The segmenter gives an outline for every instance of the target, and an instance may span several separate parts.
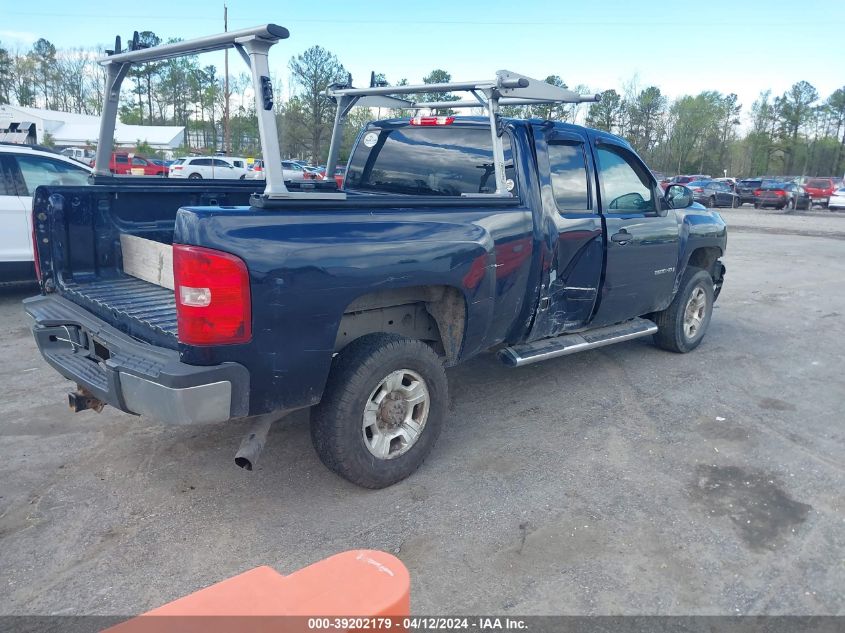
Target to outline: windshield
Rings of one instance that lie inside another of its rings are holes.
[[[830,188],[832,183],[828,180],[810,180],[806,185],[807,187],[816,188]]]
[[[786,183],[775,181],[764,181],[762,184],[761,189],[766,190],[777,190],[786,188]]]
[[[494,193],[496,188],[492,155],[492,140],[489,128],[454,126],[406,127],[394,129],[368,129],[358,144],[349,164],[345,182],[346,189],[397,194],[449,196],[459,196],[463,194]],[[507,178],[513,181],[511,148],[508,136],[503,136]]]

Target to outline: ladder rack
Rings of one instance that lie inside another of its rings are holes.
[[[284,183],[276,120],[273,108],[274,97],[268,62],[269,49],[280,40],[290,37],[287,29],[274,24],[266,25],[146,48],[139,45],[137,31],[126,50],[122,50],[120,38],[116,38],[114,49],[96,61],[106,69],[106,90],[95,162],[94,176],[110,176],[109,166],[117,117],[121,84],[133,64],[148,62],[232,48],[240,54],[251,70],[266,178],[263,199],[345,200],[346,193],[321,191],[305,192],[289,191]],[[599,95],[584,95],[506,70],[501,70],[490,80],[395,86],[351,87],[351,77],[346,85],[333,85],[324,94],[334,100],[337,106],[326,171],[332,178],[337,163],[345,120],[353,106],[417,109],[464,108],[486,108],[490,120],[496,193],[470,195],[510,197],[506,184],[503,144],[499,113],[501,106],[552,103],[577,103],[599,101]],[[458,101],[418,102],[397,96],[466,91],[472,98]]]

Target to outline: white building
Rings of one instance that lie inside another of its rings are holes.
[[[6,105],[0,105],[0,141],[34,144],[43,143],[46,134],[49,134],[54,145],[60,148],[76,146],[89,147],[96,144],[99,134],[99,117],[95,116],[35,108]],[[118,146],[135,146],[139,141],[147,143],[156,149],[165,151],[175,149],[184,143],[184,126],[157,126],[129,125],[117,122],[115,132],[115,141]]]

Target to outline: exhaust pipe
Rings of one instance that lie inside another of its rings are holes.
[[[268,415],[258,416],[252,421],[249,431],[243,439],[239,448],[235,456],[235,464],[239,467],[247,470],[252,471],[265,444],[270,427],[273,422],[279,418],[278,414],[266,414]]]

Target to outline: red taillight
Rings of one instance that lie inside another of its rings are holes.
[[[699,187],[696,187],[691,190],[695,193],[701,193],[703,192],[703,188]]]
[[[170,168],[171,171],[176,171],[181,170],[184,168],[180,165],[175,165]]]
[[[410,119],[410,124],[416,126],[450,125],[454,122],[455,118],[454,116],[418,116]]]
[[[776,192],[775,192],[777,196],[781,197],[786,195],[785,191],[781,190],[776,190]]]
[[[761,196],[762,192],[762,190],[761,189],[757,189],[754,191],[754,195],[757,196]]]
[[[248,270],[243,260],[231,254],[201,247],[173,244],[173,264],[179,341],[191,345],[213,345],[243,343],[251,340],[251,305]]]

